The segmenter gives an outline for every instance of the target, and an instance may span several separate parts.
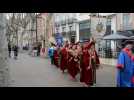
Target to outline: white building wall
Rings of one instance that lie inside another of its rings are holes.
[[[117,18],[118,17],[114,16],[111,21],[111,31],[112,29],[115,34],[117,32],[117,28],[116,23]]]

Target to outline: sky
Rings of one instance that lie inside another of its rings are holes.
[[[98,13],[101,15],[108,16],[106,15],[116,14],[114,13]]]
[[[100,15],[105,16],[113,14],[116,14],[114,13],[99,13]],[[11,13],[8,13],[6,16],[8,20]]]

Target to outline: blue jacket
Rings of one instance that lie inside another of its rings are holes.
[[[131,57],[131,53],[128,52],[130,51],[126,48],[123,50],[122,50],[119,56],[118,60],[117,69],[118,67],[117,74],[117,86],[120,87],[132,87],[132,83],[133,71],[134,66],[132,65],[134,65],[132,60]]]
[[[50,57],[52,57],[54,53],[54,48],[52,47],[50,47],[48,51],[49,58]]]

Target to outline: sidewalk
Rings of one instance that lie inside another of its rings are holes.
[[[102,64],[107,65],[116,66],[117,62],[117,59],[109,58],[100,58],[101,65]]]

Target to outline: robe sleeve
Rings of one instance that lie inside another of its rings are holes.
[[[123,69],[124,67],[125,60],[124,57],[125,56],[122,51],[119,55],[118,59],[117,68],[119,69]]]

